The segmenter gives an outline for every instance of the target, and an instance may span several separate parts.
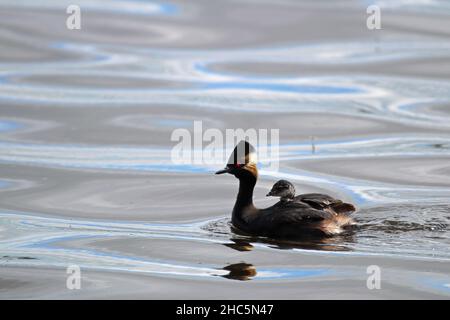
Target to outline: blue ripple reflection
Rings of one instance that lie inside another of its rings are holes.
[[[362,92],[362,90],[355,88],[336,87],[326,86],[319,86],[297,85],[282,84],[272,83],[256,83],[236,82],[232,83],[224,82],[218,82],[214,83],[209,83],[202,88],[207,89],[234,89],[251,90],[274,91],[278,92],[299,93],[332,94],[347,94],[351,93],[353,94]]]

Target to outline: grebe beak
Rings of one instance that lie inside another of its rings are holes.
[[[218,175],[218,174],[222,174],[227,173],[231,170],[229,168],[225,168],[221,170],[220,170],[214,173]]]

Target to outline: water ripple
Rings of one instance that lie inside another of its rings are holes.
[[[67,31],[63,22],[68,1],[0,0],[2,11],[0,66],[0,163],[2,167],[0,179],[0,267],[63,267],[75,263],[84,269],[114,271],[190,279],[205,279],[221,284],[229,280],[275,281],[313,279],[355,279],[356,256],[371,256],[394,265],[395,257],[420,260],[414,272],[401,261],[398,269],[383,268],[383,277],[394,277],[395,288],[411,287],[411,282],[428,292],[448,294],[448,278],[436,267],[438,275],[429,273],[426,260],[437,266],[449,262],[450,141],[450,81],[448,77],[450,53],[446,17],[450,12],[446,1],[367,1],[336,3],[332,10],[325,3],[266,0],[256,4],[249,0],[222,4],[223,15],[217,16],[217,4],[211,1],[202,3],[128,0],[77,2],[83,13],[83,30]],[[171,160],[171,141],[163,135],[178,127],[190,129],[193,121],[203,119],[205,126],[223,129],[238,126],[280,128],[280,170],[270,170],[271,155],[262,156],[256,202],[263,202],[261,192],[279,178],[289,179],[303,189],[330,193],[357,204],[357,228],[348,234],[316,242],[290,243],[235,234],[230,228],[227,204],[232,205],[231,191],[237,181],[223,178],[211,194],[212,174],[226,159],[206,164],[174,164]],[[369,4],[376,4],[390,14],[381,31],[367,31],[361,15]],[[308,17],[318,13],[325,15],[318,26]],[[260,21],[255,17],[275,15],[286,19]],[[340,259],[306,261],[310,256]],[[304,20],[290,13],[309,12]],[[294,32],[307,24],[308,33]],[[339,266],[341,256],[353,258]],[[397,281],[401,265],[401,274],[407,281]],[[290,298],[295,292],[283,287]]]

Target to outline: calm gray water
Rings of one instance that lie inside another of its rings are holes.
[[[0,298],[178,298],[284,298],[288,299],[371,298],[449,298],[450,290],[450,6],[447,1],[277,1],[273,0],[185,1],[158,2],[133,0],[101,1],[30,0],[0,1]],[[229,219],[238,185],[235,178],[212,175],[220,167],[201,165],[175,165],[171,160],[171,133],[178,128],[193,129],[193,121],[203,121],[204,128],[280,129],[280,169],[276,172],[263,169],[255,191],[255,203],[262,208],[275,202],[264,196],[274,182],[282,177],[295,183],[298,192],[324,192],[356,204],[358,226],[353,234],[307,243],[284,243],[235,235],[230,231]],[[382,6],[382,30],[369,30],[366,26],[366,7],[372,3]],[[81,7],[81,30],[66,29],[66,7],[74,2]],[[66,289],[66,267],[77,264],[82,270],[82,289]],[[382,289],[369,290],[366,285],[369,265],[380,266]]]

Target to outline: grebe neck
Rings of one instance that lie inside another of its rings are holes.
[[[249,174],[239,178],[239,190],[232,214],[232,219],[234,224],[241,225],[246,222],[245,215],[255,211],[255,208],[253,204],[253,194],[254,188],[256,184],[257,178],[254,176]]]

